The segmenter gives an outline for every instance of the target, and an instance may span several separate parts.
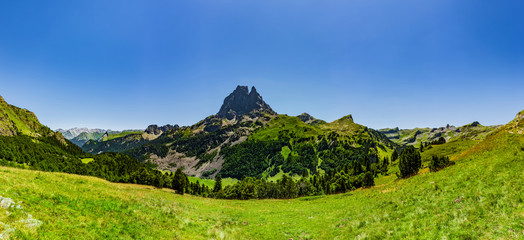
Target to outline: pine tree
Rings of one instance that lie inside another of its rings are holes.
[[[417,173],[421,167],[421,157],[419,151],[418,151],[412,146],[407,146],[401,153],[399,157],[400,161],[399,164],[399,168],[401,175],[399,176],[403,177],[407,177]]]
[[[182,171],[179,167],[175,173],[173,180],[173,184],[172,185],[174,190],[178,193],[183,195],[184,193],[184,189],[186,185],[186,176]]]
[[[395,148],[392,154],[391,161],[393,162],[397,160],[399,156],[397,151],[396,150]]]
[[[213,190],[214,193],[219,192],[221,189],[222,191],[222,179],[220,175],[219,175],[215,178],[215,182]]]

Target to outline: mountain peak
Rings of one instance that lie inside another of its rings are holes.
[[[247,86],[241,86],[239,85],[231,94],[224,99],[224,102],[216,116],[223,118],[232,119],[238,116],[248,114],[254,111],[261,112],[266,112],[271,114],[275,114],[275,113],[268,104],[264,102],[261,96],[253,85],[250,92]]]
[[[335,121],[338,122],[347,122],[354,123],[354,122],[353,118],[351,114],[348,115],[343,117]]]
[[[236,89],[232,92],[235,93],[248,95],[249,94],[249,90],[247,86],[244,86],[238,85]]]
[[[252,86],[250,93],[250,95],[259,95],[257,91],[256,90],[255,86]]]

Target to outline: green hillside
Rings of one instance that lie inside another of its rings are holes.
[[[437,141],[439,138],[443,138],[447,141],[453,141],[461,138],[465,138],[473,140],[483,140],[487,135],[501,126],[484,126],[477,122],[474,122],[463,126],[459,127],[447,125],[446,127],[434,128],[419,128],[409,129],[389,128],[377,130],[385,135],[392,141],[401,145],[414,145],[418,147],[422,142],[426,144],[433,141]]]
[[[55,133],[45,126],[40,123],[37,118],[35,114],[26,109],[24,109],[8,104],[0,95],[0,135],[7,136],[15,136],[21,134],[34,137],[46,136],[51,135],[55,135]],[[63,142],[63,137],[60,133],[56,133],[56,137]]]
[[[77,136],[71,139],[70,140],[70,141],[79,146],[85,145],[84,144],[88,141],[94,139],[100,139],[104,134],[105,133],[97,132],[91,132],[93,133],[86,132],[82,132]]]
[[[140,146],[150,141],[147,139],[143,138],[141,130],[134,132],[123,132],[115,134],[110,134],[107,136],[103,135],[100,139],[96,140],[89,140],[81,147],[84,151],[95,154],[103,152],[122,152]]]
[[[156,187],[168,186],[172,187],[173,174],[165,174],[159,171],[151,169],[150,165],[144,164],[124,154],[112,153],[105,153],[94,156],[84,152],[79,147],[63,137],[61,133],[53,131],[41,124],[32,112],[8,104],[0,98],[0,125],[3,129],[0,133],[0,165],[29,169],[56,172],[62,172],[85,175],[95,176],[115,182],[137,183],[158,186]]]
[[[271,120],[263,127],[256,130],[248,137],[246,141],[233,146],[223,148],[222,153],[225,159],[223,167],[220,173],[224,176],[240,179],[244,176],[271,177],[282,171],[291,175],[300,174],[306,171],[312,173],[330,171],[334,171],[343,166],[356,161],[361,162],[365,161],[378,162],[385,157],[389,157],[393,149],[398,147],[383,135],[359,124],[354,123],[350,115],[330,123],[313,126],[305,123],[298,118],[285,115],[279,115]]]
[[[56,173],[48,173],[1,167],[0,174],[1,196],[8,197],[21,204],[24,210],[43,223],[35,231],[16,224],[21,214],[7,217],[0,210],[0,221],[11,226],[19,226],[12,236],[24,238],[56,239],[61,238],[106,239],[110,238],[131,239],[333,239],[354,239],[358,238],[375,239],[518,239],[524,237],[524,211],[522,183],[524,179],[524,135],[500,131],[454,157],[456,164],[435,173],[424,171],[408,179],[395,180],[394,176],[382,177],[377,181],[378,185],[370,189],[358,190],[344,194],[284,200],[254,200],[248,201],[207,199],[185,195],[175,195],[172,191],[155,189],[146,186],[110,183],[96,178]]]
[[[459,139],[439,145],[433,145],[428,149],[421,153],[422,161],[424,163],[428,163],[433,156],[446,156],[452,158],[475,145],[481,141],[477,141],[465,138],[459,138]]]

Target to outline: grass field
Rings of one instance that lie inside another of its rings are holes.
[[[426,150],[423,152],[421,154],[423,164],[427,166],[431,160],[432,156],[447,156],[451,158],[464,151],[472,147],[481,141],[479,141],[463,138],[443,144],[439,145],[433,145],[431,149]]]
[[[23,210],[44,223],[36,231],[20,227],[13,235],[18,238],[63,239],[288,239],[454,239],[524,239],[524,136],[502,132],[493,136],[452,158],[457,164],[435,173],[424,171],[418,175],[408,179],[397,180],[395,176],[386,176],[376,180],[377,186],[370,189],[361,189],[344,194],[286,200],[255,200],[243,201],[207,199],[185,195],[176,195],[170,190],[138,185],[112,183],[96,178],[57,173],[48,173],[4,167],[0,168],[0,196],[11,198],[22,206]],[[0,221],[16,227],[17,215],[5,216],[0,210]]]

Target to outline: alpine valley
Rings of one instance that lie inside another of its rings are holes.
[[[505,125],[484,126],[477,122],[457,127],[449,125],[438,128],[399,129],[393,128],[375,130],[355,122],[352,115],[345,115],[332,122],[323,121],[305,113],[295,117],[277,113],[263,99],[254,87],[238,86],[225,99],[218,112],[190,126],[168,125],[150,125],[143,130],[118,131],[81,128],[54,131],[41,124],[33,112],[9,104],[0,96],[0,208],[0,239],[69,239],[74,238],[97,239],[401,239],[515,239],[524,237],[524,110]]]

